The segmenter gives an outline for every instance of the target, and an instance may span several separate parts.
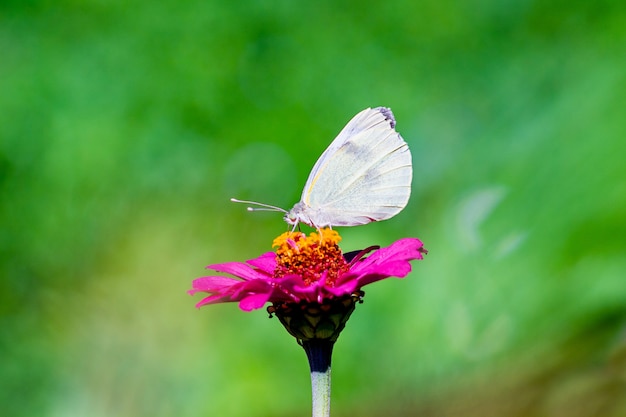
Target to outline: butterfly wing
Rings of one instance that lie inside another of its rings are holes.
[[[408,202],[412,177],[412,166],[411,155],[407,144],[395,130],[395,120],[390,110],[380,107],[361,111],[351,120],[316,162],[304,188],[301,201],[306,209],[306,215],[314,225],[320,227],[328,225],[341,226],[352,226],[390,218],[402,210]]]

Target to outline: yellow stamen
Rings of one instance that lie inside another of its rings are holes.
[[[319,229],[319,233],[314,232],[307,236],[301,232],[286,232],[275,239],[272,247],[276,247],[277,265],[273,275],[277,278],[293,274],[300,275],[307,286],[316,281],[318,281],[325,272],[325,285],[333,286],[338,276],[347,271],[349,268],[338,245],[341,238],[338,232],[329,228]]]

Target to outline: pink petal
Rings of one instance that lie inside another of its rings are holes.
[[[273,275],[273,273],[276,268],[276,254],[273,252],[267,252],[256,258],[251,260],[248,260],[247,263],[252,266],[261,270],[269,275]]]
[[[420,240],[412,238],[405,238],[397,241],[387,247],[379,249],[366,258],[357,262],[351,266],[350,271],[342,276],[337,282],[337,287],[333,292],[344,290],[351,292],[368,284],[390,277],[395,277],[404,278],[411,270],[411,265],[409,261],[423,258],[421,251],[423,245]]]
[[[273,287],[269,281],[265,279],[257,279],[238,283],[242,284],[232,288],[231,292],[233,300],[239,300],[247,296],[247,294],[265,293],[267,292],[271,293],[273,291]]]
[[[251,280],[261,278],[266,278],[267,274],[254,269],[247,265],[243,263],[237,262],[229,262],[227,263],[215,264],[207,266],[206,269],[211,269],[217,272],[227,273],[235,276],[244,280]]]
[[[328,293],[332,295],[337,297],[345,295],[350,294],[359,288],[363,286],[357,279],[351,279],[338,286],[330,288],[327,288]]]
[[[244,311],[250,311],[261,308],[268,302],[271,294],[271,292],[267,293],[257,294],[247,296],[242,298],[239,304],[240,309]]]
[[[417,239],[411,238],[406,238],[397,241],[388,247],[381,248],[365,259],[356,263],[350,270],[351,273],[356,274],[374,273],[383,274],[391,276],[400,276],[398,274],[406,275],[410,270],[409,260],[424,259],[420,250],[423,246],[422,242]],[[403,264],[409,266],[408,270],[400,266]]]
[[[193,280],[192,285],[192,289],[187,292],[192,295],[198,292],[214,292],[223,289],[231,287],[231,286],[242,282],[238,280],[226,277],[220,276],[211,276],[207,277],[203,277]]]
[[[196,304],[196,308],[199,308],[205,305],[210,304],[229,301],[228,297],[221,294],[216,294],[218,295],[214,295],[207,297],[203,298],[201,301]]]

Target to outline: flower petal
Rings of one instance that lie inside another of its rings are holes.
[[[187,292],[192,295],[198,292],[217,292],[221,290],[229,288],[238,283],[243,283],[241,281],[231,278],[220,276],[211,276],[207,277],[203,277],[195,279],[192,283],[192,289]]]
[[[363,286],[358,279],[351,279],[340,285],[330,288],[326,288],[327,292],[331,295],[338,297],[348,294],[352,293]]]
[[[220,294],[216,294],[208,297],[203,298],[201,301],[196,304],[196,308],[199,308],[205,305],[231,301],[228,296]]]
[[[276,268],[276,254],[273,252],[267,252],[254,259],[246,261],[248,264],[264,272],[269,275],[273,275],[274,271]]]
[[[406,238],[397,241],[387,247],[379,249],[369,256],[356,263],[350,270],[351,273],[362,273],[366,271],[379,273],[393,275],[397,273],[406,275],[411,269],[399,268],[399,264],[407,263],[412,260],[419,259],[423,259],[422,251],[423,245],[419,239],[411,238]]]
[[[356,281],[357,285],[350,290],[353,291],[363,286],[392,276],[402,278],[406,276],[411,270],[411,265],[409,261],[417,259],[423,259],[422,251],[424,246],[419,239],[411,238],[405,238],[397,241],[387,247],[379,249],[366,258],[357,262],[351,267],[349,272],[341,277],[337,283],[338,288],[348,289],[353,286],[347,284],[351,281]]]
[[[267,293],[263,293],[259,294],[249,295],[241,299],[239,306],[241,310],[246,311],[250,311],[261,308],[265,305],[265,303],[269,301],[271,294],[271,292]]]
[[[249,265],[243,263],[237,262],[229,262],[225,263],[217,264],[210,265],[205,268],[211,269],[217,272],[227,273],[235,276],[244,280],[252,280],[261,278],[265,278],[269,275],[267,273],[253,268]]]

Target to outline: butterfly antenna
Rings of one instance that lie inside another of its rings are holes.
[[[242,200],[231,198],[230,200],[231,202],[249,204],[259,206],[257,207],[247,207],[247,211],[276,211],[280,212],[287,213],[287,210],[281,208],[276,206],[261,203],[252,201]]]

